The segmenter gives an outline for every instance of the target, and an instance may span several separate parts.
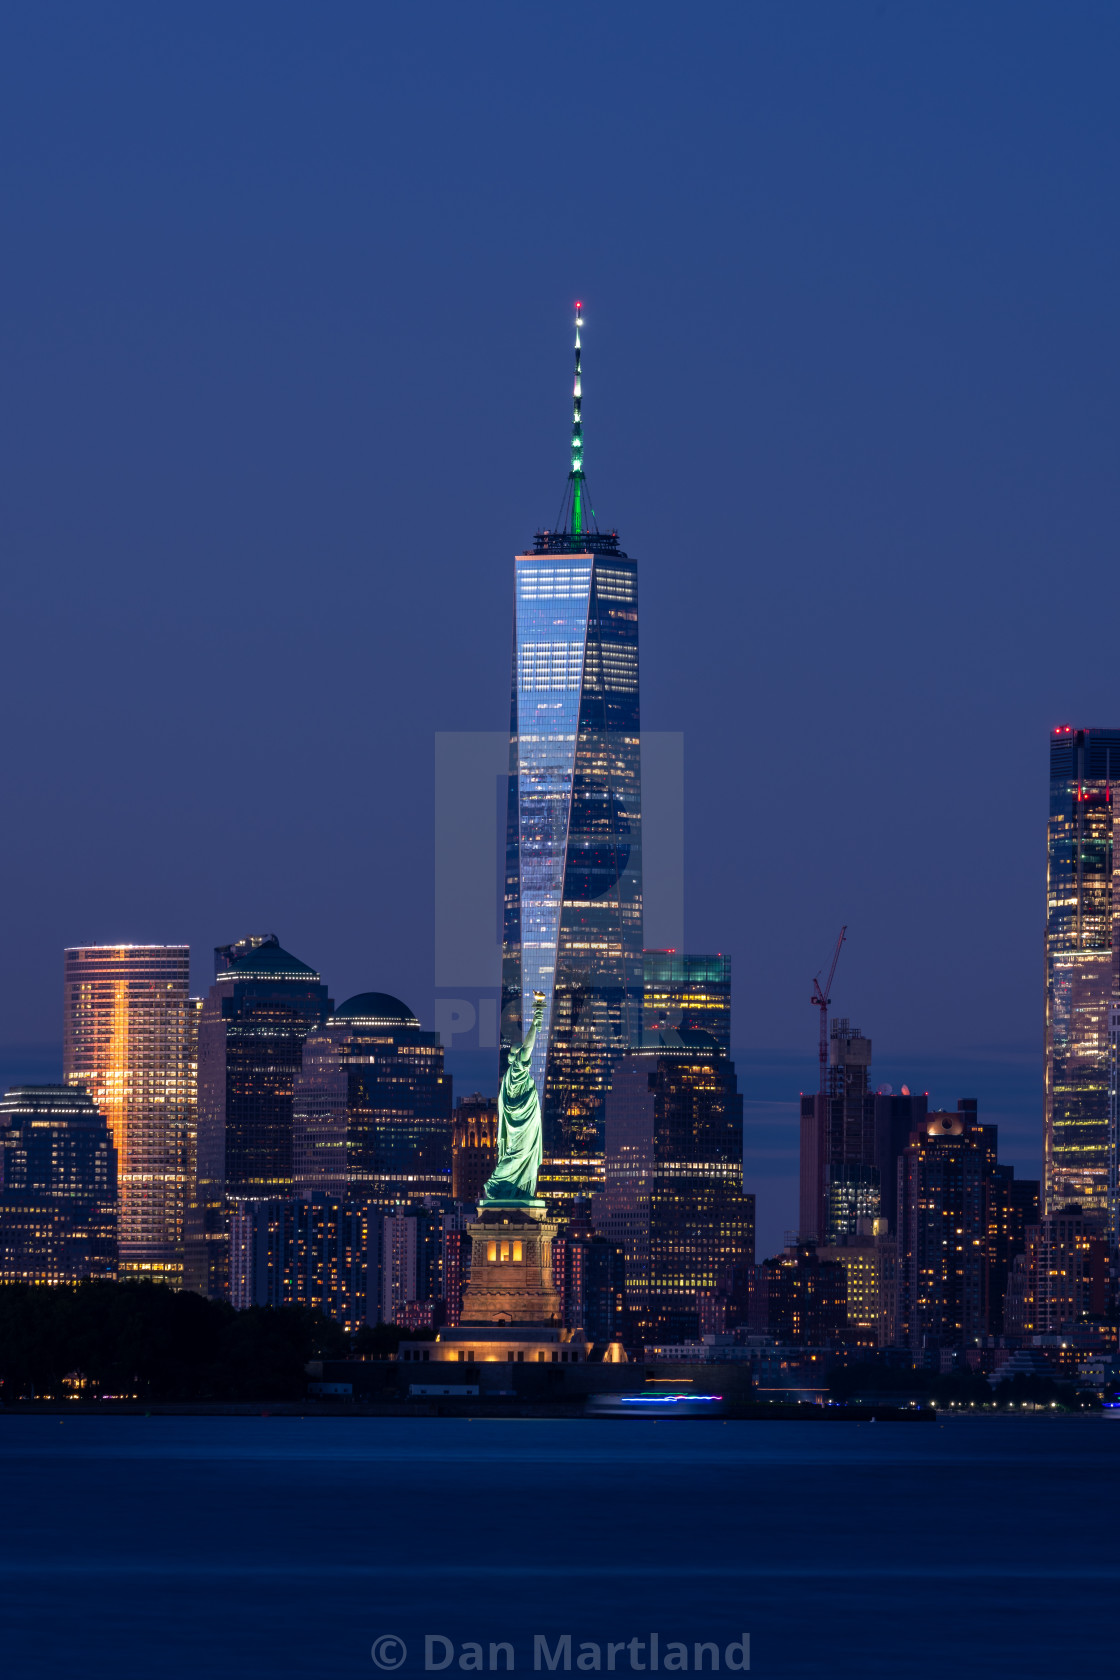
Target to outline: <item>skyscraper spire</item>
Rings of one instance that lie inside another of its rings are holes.
[[[584,322],[582,302],[577,300],[575,306],[574,374],[571,443],[571,463],[555,525],[551,528],[536,532],[535,543],[537,552],[609,552],[617,549],[617,531],[600,531],[590,495],[584,467],[582,403],[581,333]]]
[[[573,535],[582,535],[584,514],[584,496],[583,445],[581,411],[582,392],[581,381],[581,352],[580,329],[583,323],[581,302],[577,300],[575,306],[575,351],[570,481],[572,486],[571,531]]]

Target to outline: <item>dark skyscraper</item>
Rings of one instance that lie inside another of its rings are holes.
[[[381,1219],[377,1211],[320,1194],[305,1199],[293,1198],[246,1201],[235,1204],[231,1216],[230,1259],[230,1299],[238,1311],[253,1306],[302,1306],[321,1312],[353,1334],[364,1323],[377,1321],[380,1286]]]
[[[290,1196],[293,1182],[293,1095],[305,1041],[330,1012],[331,1001],[316,972],[286,952],[271,935],[259,943],[248,942],[219,973],[199,1014],[198,1038],[197,1188],[189,1222],[187,1282],[204,1293],[224,1296],[228,1290],[228,1214],[237,1200]]]
[[[610,1241],[593,1231],[586,1202],[576,1204],[575,1215],[568,1230],[552,1244],[553,1280],[561,1301],[561,1316],[564,1327],[584,1330],[588,1340],[601,1354],[612,1342],[625,1336],[626,1259],[622,1245]]]
[[[607,1100],[605,1188],[595,1207],[595,1227],[625,1250],[629,1339],[637,1344],[695,1339],[699,1332],[699,1296],[722,1289],[736,1266],[754,1263],[754,1196],[744,1193],[742,1173],[742,1106],[733,1065],[704,1033],[689,1035],[690,1042],[633,1051],[618,1063]]]
[[[987,1128],[978,1127],[968,1112],[930,1112],[924,1129],[901,1156],[899,1171],[899,1313],[901,1338],[916,1352],[960,1347],[985,1335],[986,1177],[995,1163]]]
[[[322,1193],[367,1200],[386,1210],[423,1196],[451,1197],[452,1167],[451,1076],[445,1073],[443,1052],[438,1033],[425,1031],[406,1004],[386,993],[362,993],[348,1000],[306,1039],[294,1089],[294,1178],[297,1194]]]
[[[844,1017],[831,1022],[827,1094],[801,1097],[801,1152],[799,1233],[802,1240],[834,1243],[847,1235],[856,1235],[860,1219],[873,1218],[880,1213],[879,1171],[876,1162],[875,1094],[870,1087],[871,1042]]]
[[[117,1158],[108,1123],[85,1091],[64,1085],[14,1087],[0,1099],[0,1283],[62,1284],[93,1277],[114,1278],[117,1274]]]
[[[898,1158],[909,1145],[912,1134],[924,1126],[928,1110],[928,1095],[924,1093],[913,1094],[904,1088],[901,1093],[887,1092],[874,1097],[875,1159],[879,1174],[880,1210],[892,1235],[897,1232]]]
[[[1102,1319],[1108,1311],[1109,1283],[1109,1249],[1099,1215],[1085,1215],[1081,1209],[1072,1206],[1067,1212],[1043,1218],[1026,1228],[1024,1250],[1013,1263],[1013,1271],[1019,1274],[1020,1284],[1015,1310],[1008,1312],[1009,1328],[1028,1333],[1055,1334],[1071,1328],[1083,1319]]]
[[[731,958],[718,954],[699,955],[665,950],[646,950],[643,954],[644,991],[643,1004],[643,1042],[657,1044],[664,1030],[704,1031],[708,1032],[724,1055],[729,1055],[731,1046]]]
[[[1074,1202],[1089,1211],[1106,1213],[1108,1200],[1109,1128],[1109,1008],[1117,989],[1118,931],[1114,921],[1113,781],[1120,772],[1120,730],[1061,728],[1051,733],[1045,953],[1045,1028],[1044,1203],[1051,1214]]]
[[[915,1351],[959,1347],[1004,1330],[1007,1294],[1016,1256],[1024,1251],[1031,1222],[1037,1220],[1039,1181],[1016,1180],[1013,1167],[998,1164],[998,1128],[978,1123],[976,1100],[962,1098],[955,1112],[930,1112],[898,1160],[898,1198],[899,1323],[901,1339]]]
[[[986,1324],[989,1334],[1002,1334],[1005,1328],[1005,1311],[1007,1290],[1015,1257],[1026,1252],[1029,1228],[1038,1225],[1040,1216],[1040,1181],[1016,1179],[1014,1167],[997,1164],[990,1172],[987,1182],[986,1214],[987,1220]]]
[[[822,1257],[813,1243],[790,1244],[781,1255],[765,1260],[758,1268],[758,1283],[752,1316],[756,1330],[783,1343],[819,1344],[849,1327],[847,1271],[838,1259]]]
[[[571,468],[558,528],[537,533],[532,552],[516,556],[503,976],[503,1060],[510,1044],[519,1042],[537,989],[545,995],[544,1025],[534,1049],[533,1072],[542,1096],[544,1155],[538,1190],[561,1210],[601,1184],[604,1098],[614,1057],[640,1041],[642,989],[642,900],[637,565],[618,545],[617,533],[598,531],[583,469],[578,305]]]

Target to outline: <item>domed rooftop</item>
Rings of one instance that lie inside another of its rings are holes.
[[[334,1019],[346,1019],[376,1022],[378,1024],[420,1027],[419,1021],[403,1002],[392,995],[378,992],[367,992],[350,997],[336,1009]]]

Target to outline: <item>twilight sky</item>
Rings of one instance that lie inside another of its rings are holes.
[[[1113,4],[663,4],[125,5],[9,7],[0,61],[3,371],[3,871],[0,1045],[58,1041],[62,945],[87,940],[189,940],[204,987],[212,944],[265,928],[322,971],[337,1000],[366,987],[395,991],[433,1019],[433,734],[507,725],[512,553],[557,512],[566,476],[571,300],[585,300],[585,458],[597,510],[641,562],[643,723],[686,736],[686,943],[734,954],[738,1046],[813,1052],[810,978],[850,924],[834,998],[889,1055],[1034,1052],[1040,1044],[1047,732],[1055,722],[1117,724],[1118,61],[1120,16]]]

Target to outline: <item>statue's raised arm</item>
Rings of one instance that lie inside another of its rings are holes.
[[[531,1072],[532,1053],[538,1031],[543,1021],[545,999],[543,993],[535,992],[532,1024],[520,1045],[510,1050],[507,1067],[499,1092],[498,1163],[483,1192],[483,1204],[526,1205],[535,1201],[536,1183],[542,1156],[542,1133],[540,1100]]]
[[[531,1058],[538,1031],[543,1021],[545,1001],[545,994],[538,991],[534,993],[534,1004],[532,1020],[528,1033],[524,1037],[521,1049],[522,1057]]]

